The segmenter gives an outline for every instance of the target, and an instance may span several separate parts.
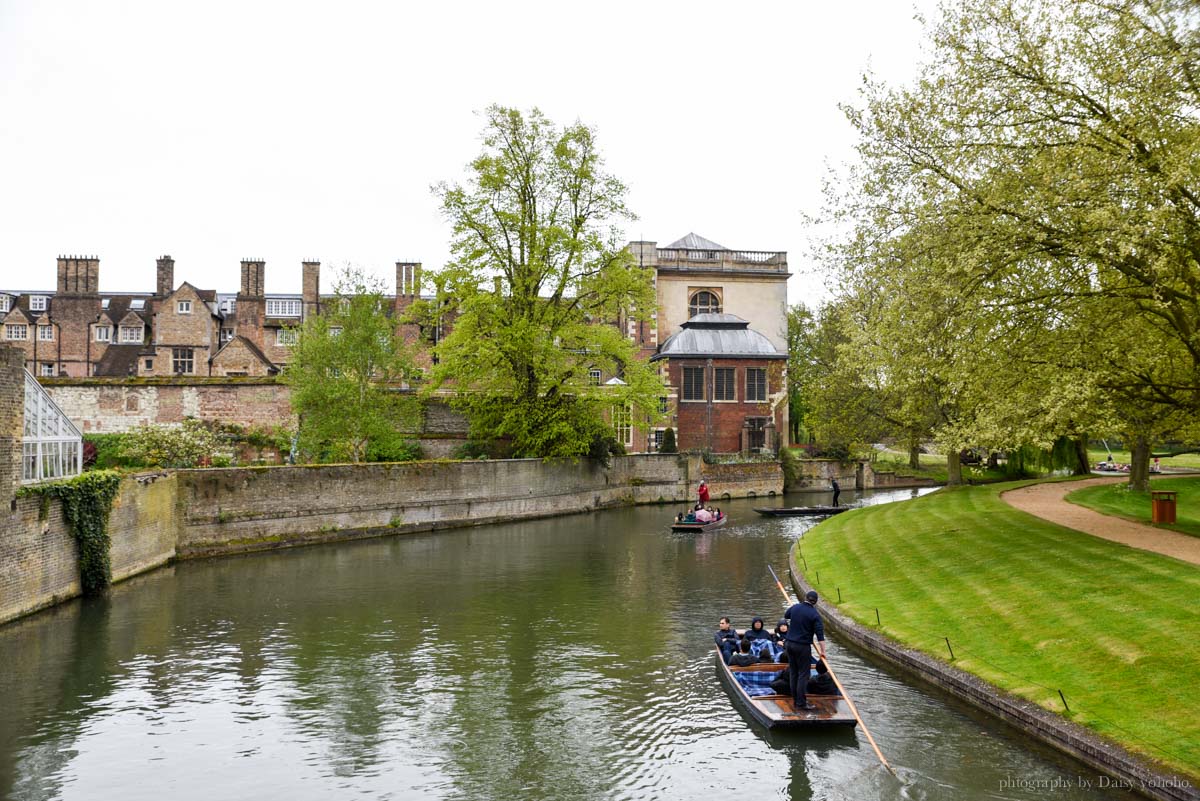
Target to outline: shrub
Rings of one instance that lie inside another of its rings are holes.
[[[89,433],[83,435],[84,447],[84,465],[86,469],[101,470],[119,468],[134,468],[147,466],[143,463],[134,461],[121,453],[127,438],[127,434],[117,433],[101,434]],[[88,455],[89,449],[95,454],[89,462]]]
[[[675,433],[673,428],[669,427],[664,430],[662,445],[660,449],[660,453],[673,454],[678,453]]]
[[[366,460],[372,462],[403,462],[419,460],[424,456],[422,447],[418,441],[397,436],[372,440],[368,446],[366,453]]]
[[[126,434],[119,451],[123,458],[141,465],[174,468],[188,468],[211,463],[218,457],[229,458],[229,454],[221,452],[219,439],[212,431],[198,420],[188,418],[178,427],[150,425],[141,426]]]

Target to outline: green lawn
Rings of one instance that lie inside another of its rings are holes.
[[[1151,497],[1149,493],[1131,491],[1125,481],[1120,483],[1086,488],[1067,494],[1066,500],[1105,514],[1145,523],[1151,523]],[[1151,483],[1152,490],[1173,490],[1177,492],[1176,519],[1176,525],[1161,525],[1162,528],[1200,537],[1200,477],[1175,478],[1154,478]]]
[[[920,453],[919,458],[920,468],[916,469],[909,466],[908,454],[889,449],[885,449],[874,453],[875,458],[873,469],[877,471],[893,471],[902,476],[917,476],[928,477],[939,483],[945,483],[948,479],[947,458],[945,454]],[[1004,478],[1003,470],[989,471],[983,465],[975,466],[963,465],[962,469],[963,479],[979,482],[1000,480]],[[871,454],[864,454],[864,458],[870,458]]]
[[[1160,463],[1163,468],[1175,468],[1200,469],[1200,453],[1190,453],[1160,458]],[[1102,448],[1089,448],[1089,460],[1092,467],[1102,461],[1106,461],[1110,453],[1115,461],[1119,463],[1129,464],[1131,460],[1130,452],[1119,450],[1107,451]]]
[[[840,589],[840,609],[862,623],[875,627],[878,608],[884,634],[948,662],[947,636],[956,654],[953,664],[1195,778],[1200,778],[1200,631],[1196,600],[1200,595],[1200,568],[1162,556],[1133,549],[1053,525],[1013,509],[999,499],[999,491],[1031,482],[946,489],[917,499],[855,510],[823,522],[803,536],[797,561],[827,601],[836,603]],[[1064,692],[1071,711],[1065,713],[1057,690]]]

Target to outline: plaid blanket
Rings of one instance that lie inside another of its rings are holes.
[[[784,649],[780,646],[766,639],[760,639],[751,642],[751,654],[757,657],[761,657],[764,651],[768,651],[772,660],[777,662]]]
[[[747,692],[749,696],[770,695],[775,693],[769,686],[772,681],[782,675],[783,671],[734,671],[733,674],[739,683]]]

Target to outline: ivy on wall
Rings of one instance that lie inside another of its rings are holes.
[[[77,543],[82,592],[86,595],[98,594],[111,583],[110,539],[108,531],[108,524],[113,502],[119,489],[120,473],[110,470],[100,470],[86,473],[70,479],[23,487],[18,494],[41,496],[43,505],[43,515],[51,497],[62,501],[64,516]]]

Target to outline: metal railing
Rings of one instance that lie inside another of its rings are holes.
[[[657,258],[659,266],[708,269],[754,269],[787,272],[787,252],[734,250],[716,250],[671,248],[657,249]]]

